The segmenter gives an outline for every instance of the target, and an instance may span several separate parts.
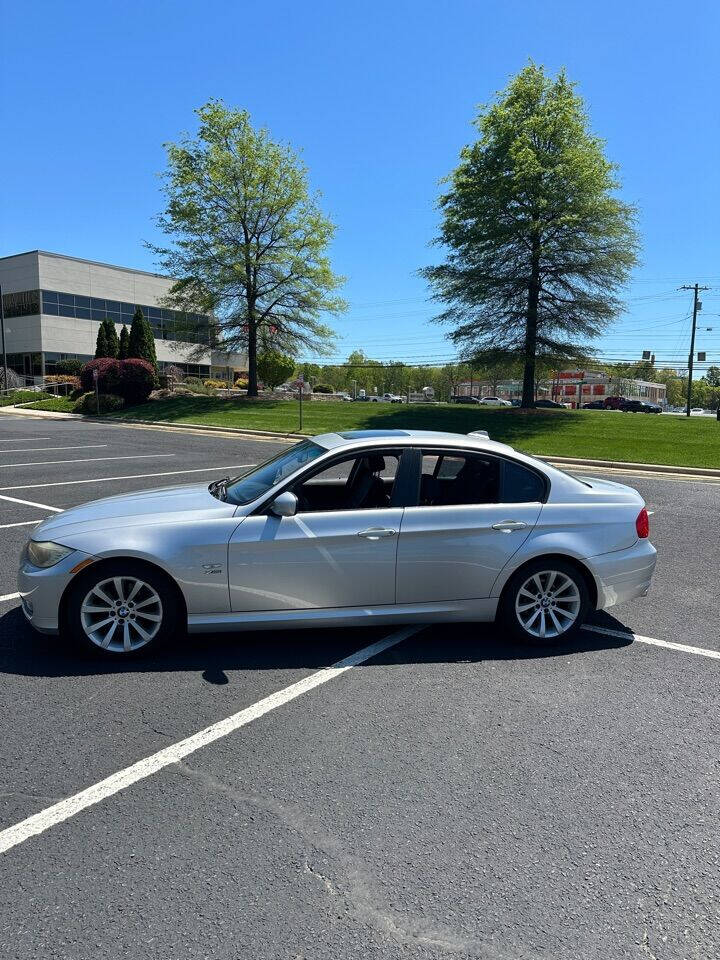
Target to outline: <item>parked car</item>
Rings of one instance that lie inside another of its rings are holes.
[[[626,398],[616,395],[612,395],[614,396],[609,396],[604,399],[605,408],[608,409],[620,410],[622,408],[622,404],[626,402]]]
[[[661,414],[663,411],[660,405],[649,402],[644,402],[642,405],[642,412],[646,413],[655,414]]]
[[[495,406],[499,406],[508,407],[512,405],[510,401],[494,396],[488,396],[479,398],[480,405]]]
[[[36,630],[82,641],[89,649],[123,657],[173,641],[186,627],[190,632],[403,622],[501,620],[504,635],[539,644],[574,638],[589,612],[646,595],[656,562],[644,500],[635,489],[609,480],[574,477],[486,437],[424,431],[387,430],[331,433],[302,441],[234,477],[118,495],[65,510],[36,526],[22,553],[17,583],[24,615]]]
[[[701,415],[705,413],[704,408],[696,407],[692,407],[690,411],[691,415],[695,414],[697,415]]]
[[[549,399],[539,399],[535,401],[535,407],[540,409],[546,408],[550,409],[565,408],[565,404]]]
[[[461,404],[479,404],[479,398],[475,396],[455,395],[450,397],[450,402]]]
[[[583,404],[583,409],[606,409],[605,399],[598,399]]]

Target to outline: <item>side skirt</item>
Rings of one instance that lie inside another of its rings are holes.
[[[192,633],[271,629],[288,629],[312,626],[351,626],[392,623],[400,621],[410,623],[423,623],[453,621],[475,621],[486,622],[494,620],[498,602],[497,598],[431,604],[425,603],[371,607],[318,608],[314,609],[240,612],[213,614],[191,614],[188,618],[188,631]]]

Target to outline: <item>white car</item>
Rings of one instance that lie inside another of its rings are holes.
[[[510,407],[512,406],[511,402],[495,396],[489,396],[478,399],[481,405]]]
[[[540,644],[573,637],[591,611],[646,595],[656,562],[644,500],[633,488],[604,479],[576,478],[485,436],[389,429],[326,434],[303,441],[235,477],[124,494],[81,505],[52,516],[34,529],[21,557],[18,585],[24,617],[38,630],[80,640],[90,648],[121,656],[174,640],[185,627],[192,632],[440,621],[500,621],[502,635]]]

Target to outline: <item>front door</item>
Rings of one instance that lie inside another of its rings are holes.
[[[480,452],[427,450],[423,452],[418,505],[405,508],[398,548],[397,579],[397,603],[470,600],[488,597],[499,573],[529,536],[539,517],[544,496],[544,482],[540,475],[524,467]]]
[[[268,512],[246,518],[235,531],[229,543],[230,598],[233,611],[260,611],[386,605],[395,603],[395,574],[398,537],[403,513],[403,507],[392,505],[399,459],[399,451],[381,451],[346,456],[295,483],[291,488],[298,498],[299,508],[296,516],[279,518]]]

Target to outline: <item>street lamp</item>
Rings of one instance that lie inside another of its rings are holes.
[[[4,318],[4,309],[2,292],[2,288],[0,284],[0,333],[3,359],[4,381],[4,389],[9,389],[8,378],[8,371]]]

